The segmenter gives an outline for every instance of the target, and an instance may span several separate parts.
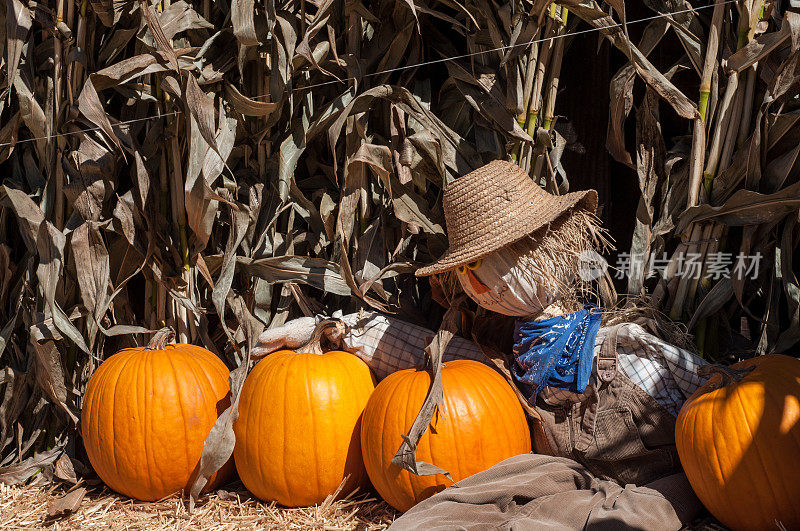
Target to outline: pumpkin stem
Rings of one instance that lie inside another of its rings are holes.
[[[173,329],[169,327],[164,327],[155,333],[148,344],[144,349],[145,351],[154,350],[164,350],[168,343],[173,342],[175,338],[175,333]]]
[[[717,373],[721,378],[721,383],[720,387],[724,387],[733,383],[737,383],[748,374],[755,369],[755,365],[741,369],[736,368],[719,364],[711,364],[700,367],[697,371],[698,376],[705,377],[710,377]]]
[[[321,355],[323,351],[321,344],[324,338],[333,343],[338,343],[346,331],[347,327],[345,323],[340,319],[334,318],[330,318],[322,321],[317,324],[309,341],[302,346],[296,351],[300,352],[311,353]]]

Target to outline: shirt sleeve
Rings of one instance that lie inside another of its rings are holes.
[[[397,319],[373,312],[345,315],[342,319],[349,326],[343,342],[347,350],[357,355],[367,363],[379,380],[396,371],[422,365],[425,361],[424,349],[436,333],[432,330]],[[458,359],[470,359],[481,361],[486,360],[478,344],[457,336],[451,340],[443,357],[443,361]]]
[[[641,388],[673,414],[677,415],[684,401],[705,381],[697,375],[697,369],[707,363],[691,352],[669,344],[647,332],[640,325],[629,323],[619,327],[617,338],[617,354],[619,365],[619,370],[635,384]],[[598,334],[595,350],[596,356],[608,329],[603,327]]]
[[[641,326],[633,324],[629,327],[636,327],[631,331],[638,336],[639,343],[651,353],[660,356],[678,386],[686,398],[693,394],[706,380],[698,376],[697,370],[708,363],[705,360],[687,350],[676,347],[646,332]]]

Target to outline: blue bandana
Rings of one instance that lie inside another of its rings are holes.
[[[583,394],[588,383],[592,368],[594,344],[600,326],[601,314],[596,306],[587,303],[584,309],[568,315],[535,321],[517,321],[515,329],[515,341],[513,351],[516,362],[513,371],[518,381],[533,388],[532,399],[546,386]]]

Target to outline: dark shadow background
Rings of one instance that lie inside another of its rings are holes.
[[[598,192],[601,219],[615,241],[616,251],[610,254],[610,263],[614,265],[618,252],[629,252],[635,221],[635,215],[640,196],[637,173],[634,169],[614,160],[605,147],[606,142],[610,102],[609,87],[613,75],[629,61],[597,32],[574,37],[566,49],[561,76],[560,89],[556,105],[556,113],[562,122],[556,126],[562,134],[570,135],[573,142],[564,152],[562,160],[572,191],[591,188]],[[648,58],[664,72],[683,55],[684,51],[672,32],[668,33]],[[661,102],[660,114],[667,150],[672,146],[672,137],[689,133],[689,122],[681,118],[667,105]],[[626,122],[626,145],[635,162],[635,113],[644,93],[644,85],[638,78],[634,85],[634,106]],[[690,72],[686,75],[677,74],[672,81],[692,99],[700,90],[696,76]],[[626,7],[628,20],[636,20],[651,16],[653,12],[640,2],[627,2]],[[627,28],[634,43],[638,43],[646,23],[632,23]],[[618,292],[623,293],[627,290],[626,280],[615,280]]]

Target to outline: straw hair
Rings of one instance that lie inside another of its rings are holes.
[[[565,213],[545,227],[508,246],[518,257],[518,267],[521,274],[526,275],[530,282],[547,285],[556,298],[560,309],[567,313],[580,310],[586,302],[600,303],[600,298],[594,281],[585,279],[580,273],[581,254],[587,251],[593,251],[602,254],[613,248],[610,238],[595,214],[579,209],[569,213]]]
[[[444,191],[443,202],[446,225],[448,232],[449,248],[438,261],[417,271],[417,276],[425,276],[444,272],[469,263],[520,240],[546,226],[570,210],[576,208],[594,213],[597,207],[597,192],[590,190],[570,193],[560,196],[550,194],[534,183],[524,170],[514,164],[504,161],[494,161],[452,182]]]

